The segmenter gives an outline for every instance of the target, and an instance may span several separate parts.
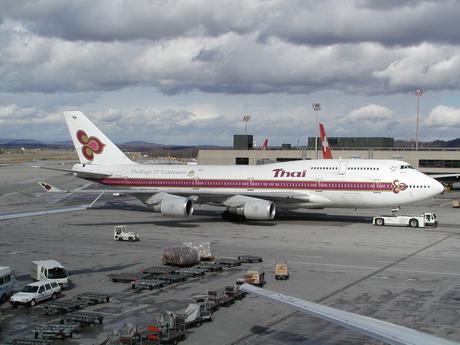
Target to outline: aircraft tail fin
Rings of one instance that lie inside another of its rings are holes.
[[[324,127],[322,123],[319,124],[320,129],[320,133],[322,145],[322,149],[323,159],[333,159],[332,154],[327,137],[325,131]]]
[[[81,163],[102,164],[128,164],[133,163],[120,149],[103,134],[101,130],[94,125],[81,111],[66,111],[64,114],[67,125],[80,161]]]
[[[268,147],[268,138],[265,138],[261,147],[262,150],[266,150]]]

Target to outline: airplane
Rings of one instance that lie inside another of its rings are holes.
[[[253,286],[246,283],[241,285],[240,290],[244,292],[256,295],[288,306],[308,315],[316,317],[346,328],[366,335],[383,342],[394,345],[460,345],[459,343],[434,336],[430,334],[376,319],[345,311],[326,306],[286,295],[266,289]]]
[[[319,124],[319,125],[321,141],[322,145],[322,151],[323,159],[333,159],[331,150],[329,144],[328,139],[326,135],[324,127],[322,123]]]
[[[443,185],[430,177],[416,170],[406,162],[397,160],[352,160],[340,159],[289,161],[256,166],[182,165],[144,165],[133,162],[114,144],[80,111],[69,111],[64,114],[80,163],[76,164],[70,169],[54,169],[70,172],[77,177],[117,189],[79,190],[59,190],[45,182],[40,183],[48,192],[73,193],[122,193],[134,196],[155,212],[170,216],[192,216],[194,204],[206,204],[226,207],[226,214],[241,216],[248,220],[271,220],[275,218],[277,208],[294,209],[320,209],[329,207],[346,208],[396,207],[436,196],[444,191]]]

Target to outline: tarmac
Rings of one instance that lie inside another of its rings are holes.
[[[417,215],[423,212],[436,212],[440,227],[420,229],[372,226],[372,216],[389,213],[389,209],[334,209],[281,212],[274,221],[252,221],[242,222],[222,220],[220,207],[198,206],[191,218],[172,218],[153,213],[132,197],[103,197],[92,210],[0,221],[0,266],[13,266],[19,276],[18,289],[30,282],[30,264],[32,260],[56,259],[72,272],[72,288],[64,290],[62,299],[68,299],[87,291],[111,294],[111,303],[92,306],[84,310],[98,312],[105,317],[103,325],[87,327],[70,339],[54,342],[58,344],[100,344],[105,337],[128,322],[143,328],[154,323],[160,310],[183,311],[194,295],[206,293],[209,288],[217,288],[232,284],[250,268],[265,268],[267,283],[266,288],[297,297],[409,327],[460,342],[460,210],[451,208],[452,200],[460,197],[460,191],[452,191],[421,203],[403,207],[400,213]],[[215,345],[246,344],[382,344],[369,338],[305,315],[255,296],[248,296],[230,307],[217,310],[213,321],[187,331],[187,339],[179,344],[211,344]],[[157,290],[132,291],[129,284],[114,283],[106,276],[111,273],[138,270],[145,267],[161,264],[162,251],[167,247],[202,241],[211,241],[213,254],[218,258],[249,254],[263,257],[263,263],[248,264]],[[43,192],[36,182],[43,180],[64,189],[95,186],[62,172],[33,168],[28,164],[0,166],[0,213],[60,208],[90,203],[95,196],[82,194],[52,194]],[[32,329],[37,325],[55,320],[58,316],[44,316],[41,307],[13,309],[7,302],[0,306],[0,340],[18,336],[33,336]],[[118,242],[113,240],[113,227],[125,223],[127,230],[139,233],[141,242]],[[276,281],[273,274],[274,263],[286,260],[290,269],[290,280]]]

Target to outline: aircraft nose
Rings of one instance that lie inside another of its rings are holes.
[[[433,184],[432,182],[433,189],[436,195],[443,193],[445,189],[444,185],[437,181],[438,180],[433,179]]]

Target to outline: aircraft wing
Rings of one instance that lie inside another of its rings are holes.
[[[272,201],[284,204],[294,204],[303,203],[321,207],[327,206],[330,202],[327,198],[305,192],[292,191],[286,192],[252,192],[248,193],[242,192],[238,193],[232,192],[195,190],[191,192],[184,193],[184,189],[170,189],[167,194],[190,197],[197,203],[222,204],[228,204],[229,200],[235,206],[243,204],[247,201],[247,198],[259,199]],[[39,184],[45,191],[53,193],[91,193],[95,194],[106,193],[131,195],[145,200],[145,195],[153,195],[165,192],[156,188],[130,189],[85,189],[63,190],[56,187],[46,182],[40,181]]]
[[[378,340],[394,345],[459,345],[459,343],[451,341],[412,329],[376,319],[337,309],[289,296],[265,289],[260,288],[247,284],[243,284],[240,289],[245,292],[253,294],[287,305],[307,314],[333,323],[354,331],[361,333]]]
[[[37,211],[17,212],[11,213],[0,213],[0,221],[3,220],[13,219],[18,218],[31,217],[38,216],[55,214],[71,212],[79,211],[84,210],[90,208],[90,205],[83,205],[79,206],[71,207],[68,208],[56,209]]]
[[[460,174],[435,174],[431,175],[428,175],[428,176],[441,182],[460,182]]]

